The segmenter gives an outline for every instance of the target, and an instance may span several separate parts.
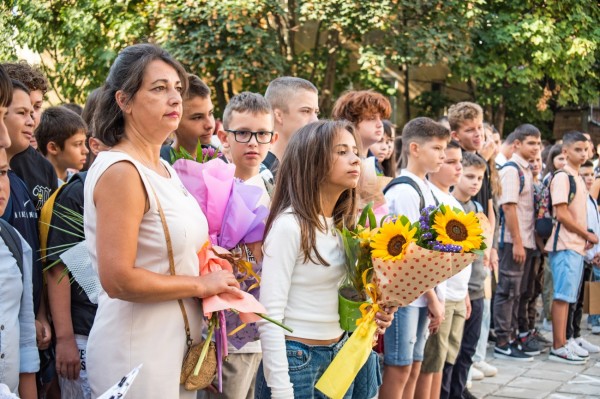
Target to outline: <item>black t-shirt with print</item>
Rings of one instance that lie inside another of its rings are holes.
[[[69,182],[63,187],[56,197],[54,205],[54,213],[51,220],[51,228],[49,229],[47,245],[48,248],[56,247],[69,244],[75,244],[81,241],[81,238],[67,232],[76,232],[76,230],[65,221],[56,215],[56,211],[60,211],[61,206],[83,215],[84,205],[84,179],[86,171],[73,176]],[[71,314],[74,334],[89,336],[90,331],[96,314],[97,306],[91,302],[79,284],[73,280],[71,284]],[[59,259],[59,254],[50,254],[48,257],[47,265]],[[73,276],[69,274],[69,280]]]
[[[26,150],[18,154],[14,155],[10,161],[10,168],[25,182],[29,192],[30,197],[37,212],[39,213],[43,205],[50,196],[58,187],[58,178],[55,170],[51,163],[40,153],[30,146]]]
[[[34,311],[36,315],[40,305],[42,290],[42,264],[40,256],[40,249],[38,223],[38,215],[30,197],[25,183],[10,169],[8,173],[10,188],[10,197],[6,208],[2,218],[10,224],[21,234],[32,250],[32,277],[33,289]]]

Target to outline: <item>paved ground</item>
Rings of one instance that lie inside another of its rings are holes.
[[[473,381],[471,392],[479,398],[528,398],[535,399],[539,398],[564,399],[595,398],[600,399],[600,354],[591,354],[586,366],[575,366],[549,361],[547,352],[535,357],[534,362],[519,362],[494,359],[492,355],[491,347],[489,347],[486,361],[499,369],[498,375],[481,381]],[[600,335],[594,335],[584,327],[581,335],[593,344],[600,345]],[[544,332],[546,338],[551,339],[550,333]],[[584,316],[584,324],[587,317]]]

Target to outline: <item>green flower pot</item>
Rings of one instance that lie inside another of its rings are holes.
[[[357,328],[356,321],[361,318],[360,306],[366,302],[362,301],[356,301],[346,298],[342,293],[344,289],[342,287],[338,293],[338,298],[339,304],[338,311],[340,318],[340,325],[343,330],[349,332],[353,332]],[[344,287],[347,289],[349,287]]]

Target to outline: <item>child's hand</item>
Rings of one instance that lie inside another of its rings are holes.
[[[521,245],[513,244],[513,258],[516,263],[522,265],[525,263],[526,257],[525,249],[524,249],[523,245]]]
[[[437,329],[441,323],[444,319],[445,313],[445,308],[444,303],[440,301],[436,297],[428,302],[428,307],[430,322],[430,330],[434,328]]]
[[[589,243],[596,244],[598,243],[598,237],[592,232],[587,231],[586,239]]]

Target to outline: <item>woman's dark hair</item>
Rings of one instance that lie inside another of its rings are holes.
[[[269,216],[266,223],[265,234],[266,238],[275,219],[290,207],[300,225],[301,239],[301,249],[305,262],[310,261],[328,266],[327,262],[322,258],[316,248],[316,230],[325,232],[327,228],[322,215],[321,202],[321,188],[331,171],[334,161],[334,146],[337,136],[346,130],[351,134],[360,150],[360,142],[357,138],[354,127],[350,122],[343,120],[335,121],[321,120],[304,126],[295,133],[287,146],[278,170],[274,192]],[[352,229],[356,222],[356,212],[358,201],[356,188],[346,190],[341,194],[334,207],[332,216],[337,227],[345,226]]]
[[[561,154],[562,152],[562,145],[560,144],[554,144],[550,149],[548,153],[547,157],[545,161],[546,167],[543,174],[545,176],[549,174],[552,175],[556,170],[555,166],[554,165],[554,158]]]
[[[0,64],[0,107],[8,107],[12,100],[13,87],[11,79],[3,67]]]
[[[142,84],[145,70],[152,61],[159,60],[173,67],[179,75],[182,88],[181,95],[185,96],[188,83],[187,75],[182,65],[177,61],[165,50],[154,44],[145,43],[129,46],[120,52],[110,69],[109,74],[102,89],[93,120],[92,127],[95,136],[108,146],[114,146],[124,137],[124,119],[123,112],[118,104],[115,96],[118,91],[122,91],[126,97],[126,101],[130,102],[139,90]]]
[[[13,79],[11,80],[12,86],[12,91],[19,90],[24,92],[28,94],[29,96],[30,92],[30,91],[28,87],[23,83],[17,80]]]
[[[95,88],[89,95],[86,100],[81,116],[88,126],[88,135],[91,135],[93,131],[93,123],[94,115],[95,111],[98,106],[99,101],[102,92],[102,88]]]

